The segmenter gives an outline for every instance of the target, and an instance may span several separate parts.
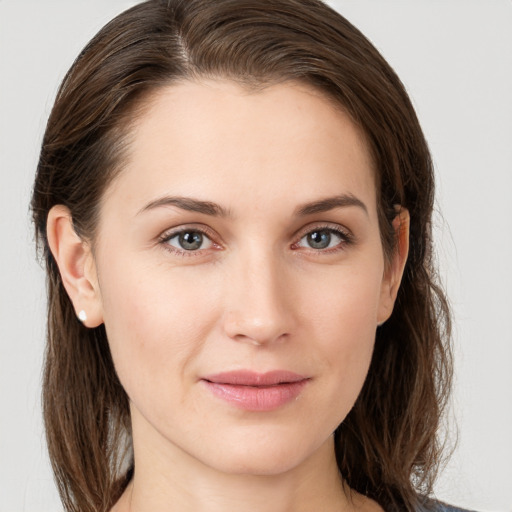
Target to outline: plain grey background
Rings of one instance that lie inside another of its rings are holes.
[[[456,354],[456,382],[452,410],[448,419],[452,435],[458,427],[458,446],[437,487],[437,496],[458,505],[487,512],[512,512],[512,59],[512,2],[508,0],[331,0],[331,4],[365,33],[383,53],[408,88],[431,146],[438,176],[436,232],[441,275],[453,304]],[[1,251],[0,280],[0,512],[53,511],[61,510],[48,465],[39,402],[45,314],[44,274],[35,259],[28,205],[43,130],[59,82],[85,43],[113,16],[137,2],[125,0],[0,0],[0,229]]]

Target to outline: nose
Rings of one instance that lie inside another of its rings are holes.
[[[289,338],[293,331],[297,322],[294,313],[294,290],[291,273],[285,266],[269,249],[268,253],[256,254],[254,250],[248,257],[239,259],[236,264],[231,266],[228,277],[225,282],[225,304],[223,324],[224,330],[227,336],[234,340],[255,345],[266,345],[278,342],[282,342]]]

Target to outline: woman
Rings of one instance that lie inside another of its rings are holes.
[[[342,17],[317,0],[151,1],[137,5],[108,24],[84,49],[63,82],[46,129],[32,202],[38,238],[46,257],[49,288],[48,344],[44,388],[44,412],[51,460],[66,510],[132,512],[150,510],[446,510],[429,498],[441,455],[437,429],[450,386],[449,313],[445,298],[433,279],[430,221],[433,201],[433,175],[429,152],[410,101],[394,72],[367,40]]]

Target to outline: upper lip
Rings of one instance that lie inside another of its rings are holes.
[[[281,370],[276,370],[260,373],[249,370],[236,370],[209,375],[202,379],[214,383],[235,385],[258,386],[267,386],[276,385],[284,383],[292,383],[305,380],[309,378],[291,371]]]

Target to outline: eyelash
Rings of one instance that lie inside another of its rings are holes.
[[[317,255],[335,253],[344,250],[354,243],[354,237],[349,231],[337,226],[327,225],[318,225],[301,232],[297,241],[291,245],[293,250],[299,250],[299,244],[303,238],[315,232],[326,231],[339,237],[341,240],[337,245],[331,248],[319,249],[310,248],[310,252]],[[183,257],[192,257],[202,255],[202,252],[209,249],[187,250],[181,250],[171,246],[168,242],[181,234],[189,232],[194,233],[199,233],[207,238],[215,249],[220,249],[222,246],[213,241],[214,236],[211,230],[194,226],[181,228],[176,231],[166,232],[159,237],[158,242],[166,250],[175,255]]]
[[[332,248],[318,249],[310,248],[310,252],[316,255],[332,254],[344,250],[355,242],[354,237],[349,231],[338,226],[326,225],[317,225],[312,228],[308,228],[301,232],[297,242],[291,245],[293,248],[298,247],[298,245],[303,238],[313,233],[317,232],[326,231],[339,237],[341,241]]]
[[[214,242],[213,240],[214,236],[212,231],[203,227],[193,226],[188,227],[183,227],[174,231],[166,232],[159,237],[158,242],[162,245],[164,249],[170,252],[174,255],[177,255],[183,257],[192,257],[201,255],[204,250],[181,250],[171,246],[168,242],[175,237],[187,232],[194,233],[199,233],[201,234],[211,241],[212,246],[217,249],[221,248],[221,245]]]

